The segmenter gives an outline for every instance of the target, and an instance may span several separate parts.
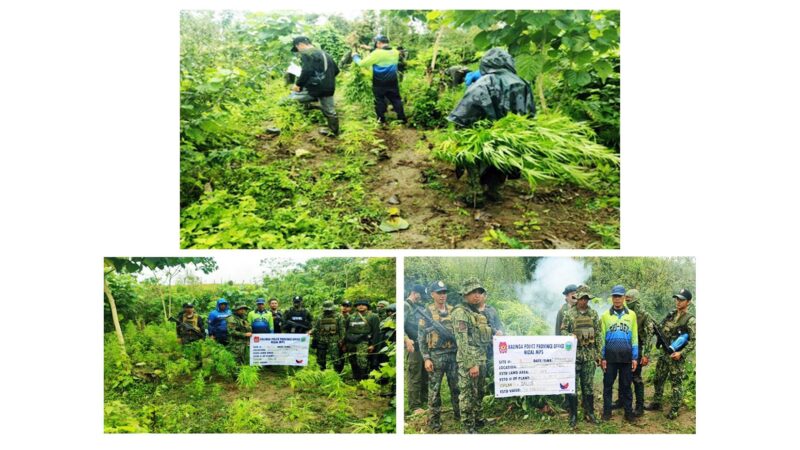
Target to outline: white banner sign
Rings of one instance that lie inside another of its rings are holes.
[[[575,393],[575,379],[576,339],[571,336],[495,336],[493,340],[494,356],[494,375],[495,397],[504,397],[538,395],[547,395]]]
[[[308,360],[310,337],[305,334],[253,334],[250,339],[250,365],[255,366],[274,365],[297,366],[307,366]]]

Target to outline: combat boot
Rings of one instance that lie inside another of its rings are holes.
[[[437,418],[435,419],[431,419],[428,424],[429,428],[432,433],[437,433],[441,432],[441,424],[440,420]]]
[[[644,410],[653,411],[659,411],[662,409],[662,405],[660,401],[653,401],[644,406]]]
[[[575,395],[569,395],[567,400],[569,412],[569,426],[572,428],[576,427],[577,421],[578,403],[577,398],[577,394]]]
[[[339,121],[338,117],[329,117],[330,118],[327,118],[328,129],[329,127],[331,134],[328,136],[337,136],[340,134]]]
[[[454,408],[453,413],[454,411],[454,419],[459,422],[461,421],[461,415],[460,408]]]
[[[629,413],[627,411],[624,415],[624,420],[631,423],[636,423],[638,419],[633,413],[634,412]]]
[[[667,415],[667,417],[669,420],[673,420],[677,418],[679,413],[678,409],[673,407]]]
[[[611,420],[612,415],[610,410],[603,410],[602,417],[600,418],[604,421],[608,421]]]
[[[477,429],[484,427],[486,425],[486,421],[485,420],[481,418],[482,419],[476,419],[475,422],[475,426],[473,426]]]
[[[598,421],[594,413],[594,398],[590,396],[585,398],[584,405],[584,418],[589,422],[593,424],[598,424]]]
[[[618,398],[617,400],[612,403],[612,409],[619,409],[623,408],[622,402],[621,399]]]

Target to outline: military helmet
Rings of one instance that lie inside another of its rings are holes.
[[[575,298],[579,300],[583,298],[583,297],[587,297],[590,300],[596,297],[590,293],[590,291],[589,287],[585,285],[581,285],[581,286],[577,288]]]
[[[347,300],[346,300],[341,303],[341,306],[345,306],[348,307],[352,306],[351,302]]]
[[[379,301],[377,304],[378,307],[382,307],[385,308],[390,304],[386,301]]]
[[[194,308],[194,305],[192,303],[188,302],[187,302],[182,305],[182,306],[184,309],[187,308]]]
[[[323,311],[334,311],[335,308],[333,302],[331,301],[325,301],[324,303],[323,301],[322,307]]]
[[[626,297],[628,297],[628,299],[626,299],[626,303],[631,304],[632,304],[638,301],[639,293],[640,292],[636,289],[631,289],[626,292]]]
[[[486,290],[482,285],[478,279],[474,277],[470,277],[464,281],[463,286],[461,293],[462,295],[466,295],[476,290],[480,289],[485,292]]]
[[[673,295],[673,298],[677,298],[683,300],[687,300],[691,301],[692,299],[692,294],[688,289],[684,288],[680,290],[678,294]]]
[[[396,305],[397,304],[393,303],[387,306],[386,306],[385,310],[390,313],[396,313]]]
[[[439,280],[431,283],[428,288],[428,294],[432,294],[435,292],[447,291],[448,289],[446,285],[443,281]]]
[[[237,311],[241,309],[245,309],[249,310],[250,309],[249,306],[248,306],[244,304],[238,304],[234,309],[234,311]]]
[[[299,296],[294,296],[293,301],[293,303],[301,303],[303,301],[302,296],[301,296],[297,295]]]
[[[370,304],[367,300],[363,299],[359,299],[361,300],[357,300],[354,302],[354,306],[364,305],[368,307],[369,309],[370,305]]]

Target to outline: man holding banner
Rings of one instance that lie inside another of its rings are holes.
[[[588,286],[582,285],[576,292],[577,303],[575,308],[570,308],[563,317],[561,325],[561,335],[571,335],[577,339],[577,349],[575,367],[575,394],[567,396],[570,415],[569,421],[570,427],[576,427],[578,406],[577,395],[579,386],[582,394],[582,403],[584,410],[584,418],[594,424],[598,423],[594,413],[593,380],[601,349],[601,329],[598,314],[587,303],[594,297],[590,294]]]

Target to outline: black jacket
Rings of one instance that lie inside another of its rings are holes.
[[[296,85],[307,90],[310,95],[314,97],[324,97],[333,96],[335,91],[335,78],[339,73],[339,68],[330,56],[322,50],[315,48],[300,52],[302,70],[300,75],[296,82]]]

